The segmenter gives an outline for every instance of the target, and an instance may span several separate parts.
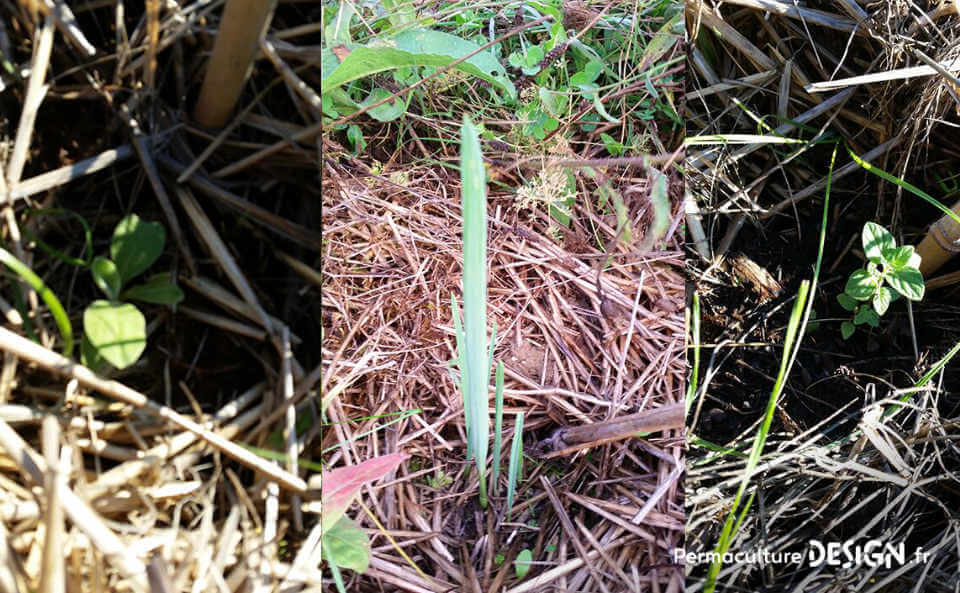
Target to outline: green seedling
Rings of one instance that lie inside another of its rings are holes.
[[[923,298],[925,286],[919,267],[921,259],[912,245],[897,247],[894,237],[881,225],[868,221],[863,227],[862,240],[867,264],[865,268],[854,270],[848,278],[844,292],[837,296],[837,300],[844,309],[853,313],[852,320],[844,321],[841,327],[842,338],[847,339],[853,335],[858,325],[879,326],[879,318],[885,314],[891,304],[901,296],[913,301],[919,301]]]
[[[164,305],[175,305],[183,299],[183,294],[167,273],[152,276],[143,283],[124,289],[132,280],[146,271],[159,257],[164,250],[165,232],[161,224],[142,220],[134,214],[122,219],[115,228],[110,247],[110,257],[98,256],[91,261],[90,268],[94,282],[108,299],[95,301],[86,308],[83,318],[84,334],[81,346],[84,365],[101,370],[106,362],[118,369],[126,368],[138,360],[146,345],[146,324],[144,316],[136,306],[124,301],[131,300]]]
[[[516,578],[523,579],[530,571],[532,559],[532,552],[528,549],[523,549],[518,554],[514,562]]]
[[[339,592],[346,593],[340,572],[341,567],[359,573],[366,572],[370,562],[370,541],[366,533],[345,513],[365,485],[375,482],[395,470],[410,455],[397,453],[369,459],[357,465],[321,472],[321,501],[320,510],[321,532],[321,556],[327,563]]]

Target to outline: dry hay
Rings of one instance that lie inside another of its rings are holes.
[[[28,208],[64,207],[89,220],[97,254],[104,253],[113,226],[122,214],[134,211],[167,227],[167,249],[156,270],[173,272],[187,296],[181,308],[142,306],[148,321],[148,347],[139,363],[112,377],[122,383],[102,384],[87,378],[66,382],[52,372],[84,373],[55,357],[62,347],[47,308],[32,294],[26,298],[26,316],[4,302],[3,367],[0,377],[0,591],[96,591],[301,590],[320,587],[317,518],[300,514],[296,494],[307,474],[292,461],[267,461],[244,446],[288,450],[281,435],[294,435],[293,450],[309,450],[320,426],[296,433],[295,419],[309,417],[319,378],[319,276],[315,261],[319,247],[315,118],[310,96],[297,93],[320,81],[308,44],[314,7],[281,4],[266,35],[280,55],[258,62],[233,122],[217,135],[193,127],[189,115],[223,2],[146,2],[152,10],[124,3],[71,3],[77,19],[71,26],[29,11],[66,2],[5,2],[0,9],[0,51],[24,74],[26,81],[4,72],[0,201],[4,202],[3,243],[41,275],[69,312],[77,334],[84,305],[99,297],[86,269],[78,271],[40,250],[28,237],[37,236],[75,255],[80,249],[77,229],[52,216],[29,215]],[[51,351],[19,337],[31,333]],[[16,284],[5,274],[4,295]],[[16,349],[25,345],[37,348],[31,355]]]
[[[557,585],[580,591],[644,591],[657,586],[682,587],[682,577],[669,553],[681,541],[684,518],[679,493],[683,441],[678,433],[625,442],[539,464],[528,461],[511,522],[503,522],[503,486],[486,513],[478,507],[476,475],[466,462],[461,400],[447,367],[456,352],[449,295],[460,296],[460,237],[459,178],[441,168],[388,167],[378,175],[356,160],[341,166],[332,156],[325,161],[323,328],[326,389],[339,382],[349,385],[327,408],[331,426],[321,445],[330,466],[354,463],[379,454],[401,451],[414,455],[386,486],[372,490],[370,508],[430,581],[420,578],[383,536],[372,530],[374,551],[371,571],[347,584],[350,591],[401,590],[471,590],[546,591]],[[684,371],[681,257],[676,213],[668,237],[652,251],[636,252],[644,233],[636,232],[632,244],[621,243],[610,266],[600,276],[605,304],[597,293],[599,250],[584,228],[596,227],[599,239],[610,245],[616,221],[595,211],[590,185],[582,179],[571,231],[556,226],[540,208],[517,210],[514,195],[493,192],[489,208],[489,315],[498,327],[494,356],[506,366],[504,449],[508,445],[514,411],[526,411],[524,430],[528,455],[537,455],[536,444],[561,426],[591,423],[682,400]],[[627,201],[637,229],[648,220],[647,179],[638,169],[622,169],[611,175]],[[533,550],[534,570],[522,582],[513,575],[512,560],[523,547]],[[381,415],[416,409],[416,413],[380,431]],[[587,566],[581,565],[576,540],[582,540]]]

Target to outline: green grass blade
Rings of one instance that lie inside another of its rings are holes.
[[[486,506],[486,487],[484,470],[488,453],[489,415],[488,389],[489,385],[489,362],[487,350],[486,317],[486,304],[487,292],[486,269],[487,226],[486,215],[486,173],[481,154],[477,129],[465,115],[461,136],[461,177],[463,232],[463,283],[465,351],[461,354],[465,359],[466,377],[462,380],[466,388],[464,394],[469,411],[467,434],[470,450],[475,458],[480,480],[480,501],[482,506]]]
[[[960,216],[943,204],[922,190],[911,184],[884,171],[865,161],[857,155],[847,146],[847,151],[856,163],[869,172],[880,177],[885,180],[895,184],[921,198],[933,205],[949,216],[958,224],[960,224]]]
[[[511,516],[516,489],[522,465],[522,437],[524,418],[524,412],[518,412],[515,420],[515,424],[508,469],[508,480],[506,508],[506,516],[509,520]]]
[[[491,482],[491,492],[495,496],[497,492],[501,461],[502,451],[502,436],[503,402],[504,369],[502,361],[498,361],[496,369],[495,382],[495,414],[494,437]]]
[[[685,400],[685,415],[688,415],[693,404],[696,395],[699,377],[700,354],[700,304],[699,293],[694,292],[692,307],[689,320],[690,326],[690,348],[692,349],[693,361],[688,382],[687,392]]]
[[[64,342],[63,355],[67,357],[71,356],[73,349],[73,340],[72,327],[65,311],[58,298],[30,268],[21,262],[12,254],[4,249],[0,248],[0,262],[8,267],[37,292],[49,309],[55,320]]]
[[[735,534],[734,525],[741,502],[761,456],[771,425],[777,402],[785,384],[789,369],[795,340],[799,334],[809,292],[810,282],[805,280],[801,283],[787,328],[779,372],[769,398],[764,418],[755,438],[751,452],[743,472],[743,476],[722,529],[721,534],[715,549],[717,559],[711,563],[704,588],[705,593],[712,593],[716,587],[716,581],[723,564],[722,559],[729,548]],[[749,504],[744,507],[744,512],[749,508]]]

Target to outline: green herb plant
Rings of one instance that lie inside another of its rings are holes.
[[[131,281],[146,271],[160,257],[165,245],[165,228],[159,223],[144,221],[134,214],[123,218],[115,227],[110,246],[110,257],[98,256],[91,261],[90,268],[94,282],[107,298],[94,301],[84,310],[83,321],[84,333],[81,345],[83,362],[95,370],[103,370],[106,362],[118,369],[126,368],[138,360],[146,346],[146,321],[141,311],[126,299],[161,305],[175,305],[183,299],[183,293],[174,283],[169,272],[151,276],[145,282],[126,288]]]
[[[891,304],[901,296],[913,301],[919,301],[923,298],[925,286],[919,267],[921,258],[910,245],[897,247],[893,235],[882,226],[873,222],[866,222],[862,232],[862,242],[867,263],[865,267],[853,271],[848,278],[844,292],[837,296],[837,300],[844,309],[853,313],[852,320],[844,321],[841,326],[842,338],[847,339],[854,334],[857,326],[866,324],[872,327],[878,327],[880,317],[885,314]]]

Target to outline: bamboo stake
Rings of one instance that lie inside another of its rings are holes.
[[[925,278],[934,272],[960,251],[960,226],[950,217],[945,215],[931,226],[927,234],[917,247],[917,252],[922,258],[919,268]],[[960,200],[952,206],[953,213],[960,214]]]
[[[259,47],[260,39],[268,26],[276,0],[228,0],[222,17],[219,31],[194,111],[194,119],[203,126],[210,128],[219,128],[227,123],[239,98]]]

